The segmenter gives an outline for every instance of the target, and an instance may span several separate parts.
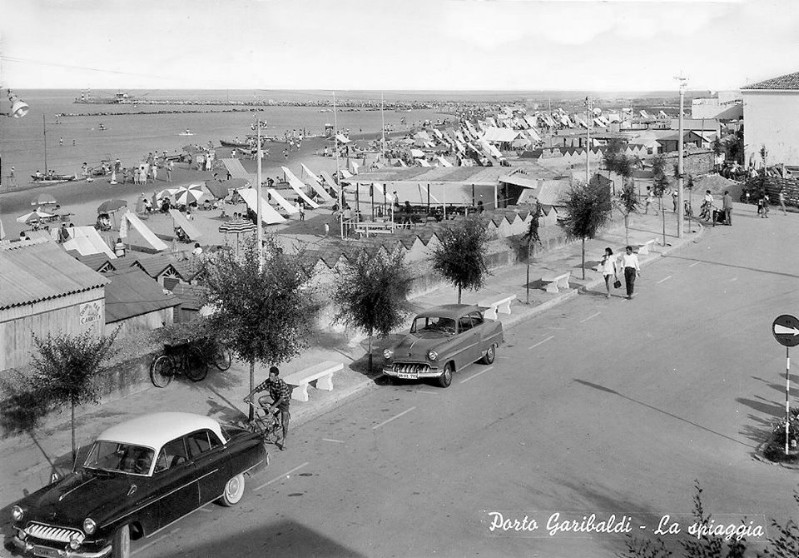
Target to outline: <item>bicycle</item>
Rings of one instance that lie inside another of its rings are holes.
[[[279,415],[279,411],[276,410],[268,413],[259,405],[255,403],[249,397],[242,400],[254,409],[254,419],[242,421],[242,426],[253,433],[257,433],[261,435],[265,443],[274,444],[280,439],[282,431]]]
[[[164,343],[164,353],[155,359],[150,368],[150,375],[152,383],[157,387],[163,388],[169,384],[174,376],[183,374],[194,382],[199,382],[207,376],[208,370],[208,361],[199,349],[189,339],[181,339],[171,343]]]
[[[226,371],[231,367],[232,361],[232,351],[228,346],[220,342],[216,342],[213,351],[211,358],[212,363],[219,371]]]

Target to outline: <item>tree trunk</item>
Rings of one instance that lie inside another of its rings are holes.
[[[527,266],[526,267],[526,302],[529,306],[530,300],[530,295],[529,297],[530,289],[530,261],[531,257],[530,253],[531,243],[528,242]]]
[[[255,387],[254,381],[255,367],[255,361],[253,358],[250,362],[250,366],[249,383],[250,388],[249,393],[252,393]],[[250,421],[254,420],[254,405],[249,405],[248,420]]]
[[[585,280],[585,237],[583,237],[582,240],[582,279]]]
[[[71,434],[72,454],[72,458],[73,468],[76,461],[77,453],[76,447],[75,424],[75,405],[73,401],[71,404]]]
[[[462,290],[460,286],[458,286],[458,304],[461,304],[461,294]]]
[[[370,330],[369,334],[368,351],[368,368],[370,374],[372,371],[373,364],[372,345],[372,333]]]
[[[625,235],[625,242],[628,246],[629,244],[629,213],[625,213],[624,215]]]

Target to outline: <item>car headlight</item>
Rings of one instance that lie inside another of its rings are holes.
[[[24,516],[24,511],[20,506],[16,505],[15,504],[12,508],[12,516],[13,520],[18,522],[22,520]]]
[[[83,523],[83,529],[86,534],[91,535],[96,531],[96,523],[90,518],[86,518]]]
[[[76,550],[80,545],[82,541],[81,537],[80,536],[76,534],[71,538],[69,542],[69,546],[72,550]]]
[[[386,349],[383,351],[383,355],[385,359],[391,359],[393,356],[393,351],[390,349]]]
[[[432,350],[430,350],[427,355],[427,356],[429,360],[433,361],[437,360],[438,355],[436,351]]]

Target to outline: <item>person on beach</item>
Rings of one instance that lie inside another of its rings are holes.
[[[167,175],[167,182],[172,182],[172,174],[174,166],[174,161],[170,160],[167,165],[166,173]]]
[[[151,168],[152,177],[154,184],[157,179],[157,164],[153,163],[151,167]]]
[[[614,282],[617,280],[617,268],[616,259],[613,255],[613,251],[610,247],[606,247],[603,257],[600,263],[600,267],[605,281],[607,293],[606,296],[609,300],[611,296],[611,276]]]
[[[784,187],[782,187],[779,191],[778,195],[778,199],[779,203],[784,215],[787,215],[787,213],[785,205],[785,198]],[[13,172],[13,168],[12,166],[12,170]]]
[[[732,225],[731,219],[733,207],[732,204],[732,198],[728,191],[725,191],[723,196],[722,203],[724,213],[725,225]]]
[[[10,168],[9,179],[9,188],[15,188],[16,186],[15,168],[13,166]]]
[[[632,247],[628,245],[622,257],[622,265],[624,269],[625,284],[626,284],[627,299],[632,299],[634,295],[634,286],[636,278],[641,275],[640,267],[637,255],[633,251]]]

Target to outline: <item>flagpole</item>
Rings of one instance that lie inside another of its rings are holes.
[[[336,178],[339,189],[339,210],[340,232],[341,239],[344,240],[344,194],[342,185],[339,174],[339,157],[338,142],[337,138],[338,134],[337,129],[337,108],[336,104],[335,91],[333,91],[334,117],[334,147],[336,163]]]

